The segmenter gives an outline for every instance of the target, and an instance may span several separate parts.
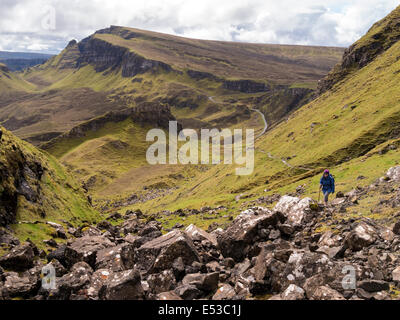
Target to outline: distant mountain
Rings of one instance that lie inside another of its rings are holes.
[[[14,52],[0,51],[0,62],[6,65],[12,71],[20,71],[27,68],[37,65],[45,63],[45,62],[54,55],[37,53],[18,52]]]

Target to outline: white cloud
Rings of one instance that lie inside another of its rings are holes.
[[[348,46],[364,34],[373,23],[386,15],[398,5],[398,0],[327,0],[323,1],[309,0],[300,1],[296,0],[201,0],[121,0],[117,1],[101,0],[2,0],[0,4],[0,50],[22,50],[56,52],[60,50],[73,38],[80,40],[97,30],[112,25],[121,25],[203,39],[268,43],[279,43],[342,46]],[[53,15],[55,24],[53,29]]]

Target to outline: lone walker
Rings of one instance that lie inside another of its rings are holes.
[[[333,176],[331,175],[329,170],[325,170],[323,175],[320,181],[320,191],[321,189],[324,195],[324,199],[325,205],[328,205],[329,196],[332,192],[332,195],[335,191],[335,181]]]

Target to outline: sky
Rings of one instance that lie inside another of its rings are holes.
[[[81,40],[98,30],[113,25],[132,27],[199,39],[264,43],[336,46],[347,47],[361,37],[377,21],[383,18],[399,4],[399,0],[223,0],[84,0],[0,0],[0,51],[19,51],[51,53],[57,53],[63,49],[71,39]]]

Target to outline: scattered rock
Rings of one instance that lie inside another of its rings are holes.
[[[286,196],[280,197],[280,199],[276,206],[275,205],[274,211],[281,212],[287,219],[287,223],[294,225],[299,225],[303,223],[306,218],[307,214],[307,210],[314,209],[318,207],[316,203],[310,198],[306,198],[302,199],[294,197]]]
[[[377,239],[377,230],[373,227],[365,222],[360,222],[350,234],[346,237],[345,241],[347,245],[351,250],[355,251],[359,251],[363,248],[372,245]]]
[[[8,270],[19,271],[23,271],[33,267],[34,260],[36,247],[35,247],[30,243],[27,243],[20,245],[13,249],[8,253],[0,257],[0,266]]]
[[[392,180],[398,182],[400,181],[400,166],[396,166],[391,168],[387,171],[386,176]]]
[[[392,275],[393,282],[394,281],[400,282],[400,266],[398,267],[397,268],[393,270]]]
[[[301,288],[293,284],[291,284],[281,295],[282,300],[303,300],[305,297],[305,291]]]
[[[333,289],[327,286],[320,286],[315,290],[313,295],[311,296],[311,300],[327,300],[334,301],[341,300],[345,300],[345,299],[340,293]]]
[[[185,229],[185,232],[189,237],[192,241],[207,241],[213,245],[213,246],[217,247],[217,240],[215,236],[215,235],[207,233],[207,232],[199,228],[192,224]]]
[[[233,299],[236,295],[236,293],[234,289],[231,285],[227,284],[223,284],[217,291],[212,298],[212,300],[233,300]]]
[[[386,291],[390,289],[389,283],[379,280],[365,280],[358,283],[358,288],[360,288],[370,293],[371,293],[382,291]]]
[[[199,274],[201,273],[194,274],[190,274],[186,275],[182,281],[183,284],[188,285],[193,285],[200,290],[206,292],[212,292],[216,290],[218,286],[219,278],[219,274],[220,273],[216,272],[215,273],[207,274]]]
[[[114,246],[114,245],[110,240],[105,237],[101,236],[85,236],[75,240],[69,245],[65,247],[64,258],[65,262],[67,266],[71,266],[80,261],[84,261],[93,267],[95,267],[96,257],[97,252],[103,249]]]
[[[173,291],[168,291],[170,292],[164,292],[157,295],[157,300],[163,301],[167,301],[169,300],[174,301],[181,300],[183,299],[179,296]]]
[[[174,230],[174,231],[146,243],[138,249],[136,259],[139,267],[145,271],[152,273],[160,272],[161,271],[172,268],[175,260],[176,259],[181,257],[185,265],[189,265],[194,261],[199,261],[200,258],[196,249],[191,239],[184,233],[178,230]]]
[[[103,286],[100,290],[99,297],[104,300],[140,300],[144,298],[144,293],[139,272],[136,270],[128,270],[120,272],[112,273],[108,278]]]
[[[250,246],[258,241],[258,232],[269,226],[273,226],[278,224],[282,217],[279,212],[272,212],[263,208],[254,208],[242,212],[226,230],[217,238],[218,242],[218,246],[224,257],[231,257],[236,261],[240,262],[247,256]]]
[[[149,286],[150,292],[157,294],[164,292],[168,292],[176,288],[176,279],[174,274],[172,270],[165,270],[160,273],[156,274],[152,274],[147,278],[147,282]]]

